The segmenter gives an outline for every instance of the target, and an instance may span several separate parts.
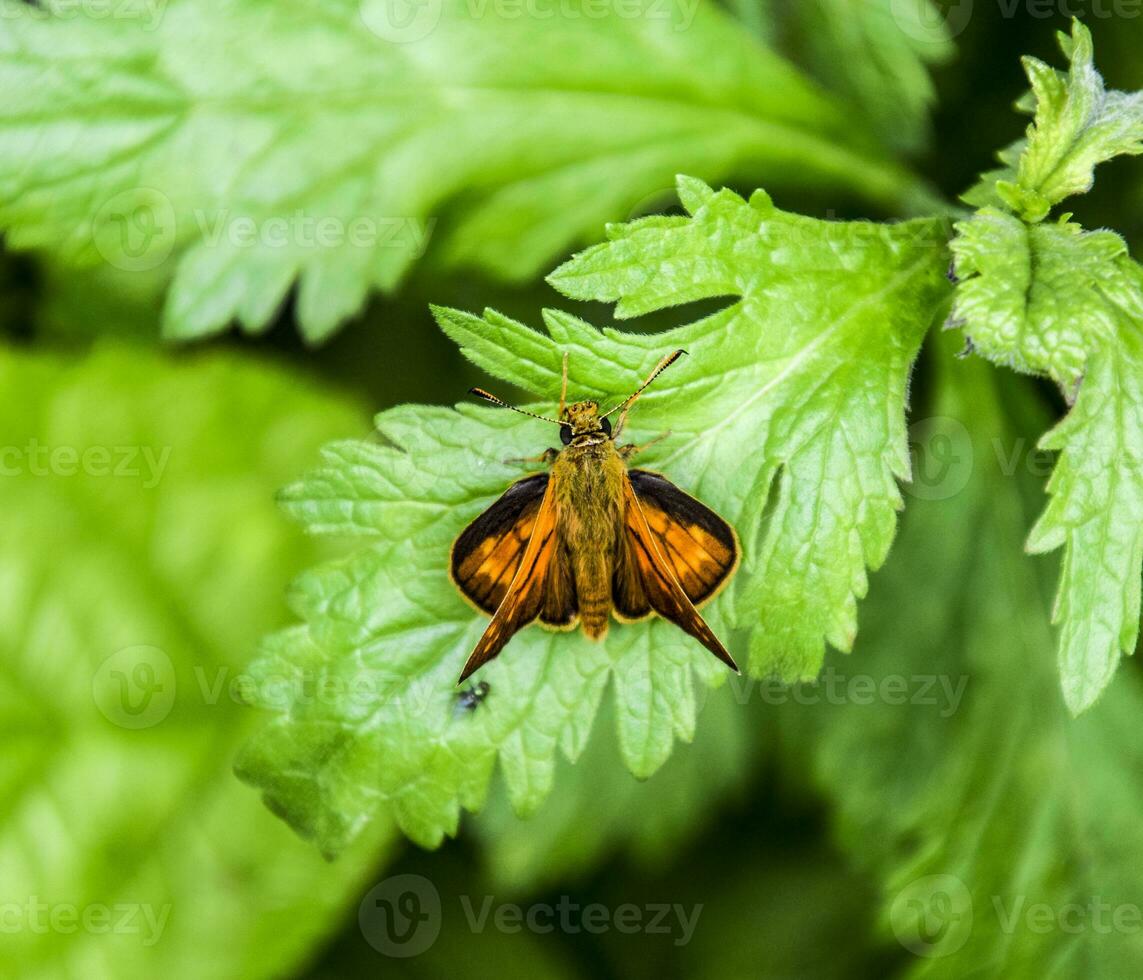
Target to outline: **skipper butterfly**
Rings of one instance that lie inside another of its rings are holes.
[[[737,567],[740,551],[734,529],[713,511],[657,473],[628,467],[627,461],[648,446],[617,445],[631,407],[652,381],[686,352],[678,349],[664,358],[634,393],[603,414],[594,400],[567,404],[567,354],[563,363],[563,386],[556,420],[516,408],[478,388],[470,392],[495,405],[558,425],[563,449],[550,449],[531,462],[546,462],[551,469],[519,480],[459,535],[451,550],[450,575],[463,596],[493,618],[462,670],[460,682],[498,655],[516,631],[538,619],[543,627],[568,631],[581,624],[586,636],[599,641],[607,632],[611,615],[621,622],[636,622],[657,613],[686,631],[737,673],[738,666],[696,609],[722,589]],[[613,429],[608,417],[621,413]]]

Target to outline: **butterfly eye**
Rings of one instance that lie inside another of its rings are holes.
[[[560,429],[560,437],[563,444],[567,445],[571,443],[573,436],[572,428],[566,424],[561,424]]]
[[[612,427],[609,419],[605,417],[601,419],[601,428],[606,436],[610,437],[612,433]]]

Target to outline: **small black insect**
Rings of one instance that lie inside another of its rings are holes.
[[[474,711],[486,698],[490,692],[490,684],[482,681],[458,692],[457,699],[458,707],[466,711]]]

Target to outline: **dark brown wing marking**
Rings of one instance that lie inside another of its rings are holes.
[[[699,606],[716,594],[737,567],[739,552],[736,534],[731,526],[716,513],[657,473],[635,469],[629,471],[629,478],[660,552],[692,603]]]
[[[518,481],[464,530],[453,545],[450,564],[451,577],[462,593],[484,612],[494,614],[506,595],[531,536],[549,481],[548,473],[541,473]]]
[[[616,611],[622,618],[635,619],[654,611],[695,637],[717,657],[733,670],[738,671],[736,663],[698,612],[674,573],[672,565],[663,555],[653,530],[630,480],[624,480],[626,553],[618,563],[613,586],[613,595]],[[713,588],[707,588],[706,597],[713,593]],[[728,571],[719,581],[725,580]]]

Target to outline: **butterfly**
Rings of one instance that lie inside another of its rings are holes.
[[[563,449],[549,449],[531,462],[549,463],[549,470],[520,479],[458,536],[451,549],[450,576],[462,595],[492,619],[463,668],[460,683],[499,654],[517,631],[538,619],[543,627],[570,631],[580,625],[587,636],[598,641],[607,633],[612,613],[619,622],[636,622],[656,613],[683,629],[737,673],[736,663],[696,609],[715,595],[736,571],[740,553],[735,530],[716,513],[657,473],[628,467],[627,461],[648,446],[618,445],[631,406],[657,376],[687,352],[678,349],[662,359],[639,389],[602,415],[595,400],[567,404],[567,354],[564,358],[560,407],[555,420],[517,408],[476,387],[470,393],[492,404],[558,425]],[[608,417],[620,412],[614,430]]]

